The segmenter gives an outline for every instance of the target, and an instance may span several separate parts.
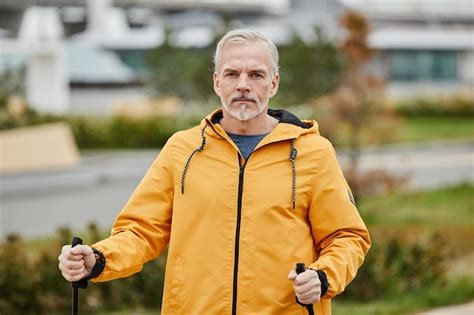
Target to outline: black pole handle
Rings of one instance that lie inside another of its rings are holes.
[[[297,263],[296,266],[295,270],[297,274],[303,273],[306,269],[305,264],[303,263]],[[300,304],[306,308],[307,310],[309,315],[314,315],[314,311],[313,306],[312,304],[303,304],[301,303],[297,300],[299,304]]]
[[[71,246],[72,248],[76,246],[77,245],[82,245],[83,243],[82,239],[78,237],[74,236],[72,239]],[[76,281],[72,283],[72,286],[75,287],[80,287],[79,282],[80,281]]]
[[[296,268],[295,270],[297,274],[299,274],[305,271],[306,269],[305,264],[303,263],[298,263],[296,264]]]
[[[78,313],[78,289],[80,286],[80,282],[78,281],[74,281],[76,282],[72,282],[72,315],[77,315]],[[77,237],[73,237],[71,244],[71,247],[75,247],[76,245],[83,244],[83,242],[81,238]]]

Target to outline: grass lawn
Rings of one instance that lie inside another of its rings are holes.
[[[369,227],[374,243],[377,242],[377,237],[389,234],[398,234],[403,238],[422,239],[437,232],[445,242],[449,251],[447,262],[449,278],[447,282],[443,285],[438,286],[394,296],[386,296],[380,299],[364,303],[344,300],[344,297],[336,298],[333,305],[333,314],[337,315],[356,314],[412,314],[418,311],[450,304],[460,304],[474,299],[474,245],[472,241],[474,237],[474,186],[468,184],[426,192],[412,193],[401,193],[388,196],[380,196],[361,200],[360,207],[361,213]]]
[[[428,116],[424,117],[409,117],[403,118],[399,126],[399,138],[396,142],[408,142],[432,140],[447,139],[460,139],[458,138],[474,139],[474,117],[447,117]]]
[[[380,196],[361,200],[360,209],[365,221],[373,234],[403,231],[405,235],[411,236],[408,232],[416,233],[420,236],[439,232],[453,251],[455,256],[474,252],[474,207],[474,185],[464,184],[457,186],[425,192],[400,193],[387,196]]]
[[[371,145],[395,143],[404,143],[428,141],[439,140],[448,140],[465,139],[474,140],[474,117],[453,117],[431,116],[419,116],[415,117],[401,117],[397,123],[381,121],[375,123],[379,126],[372,129],[363,129],[360,137],[361,145]],[[349,142],[349,138],[350,130],[348,125],[341,125],[334,139],[331,139],[336,146],[347,146]],[[387,123],[389,127],[383,126]]]

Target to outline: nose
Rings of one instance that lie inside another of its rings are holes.
[[[251,87],[250,86],[248,78],[249,77],[245,74],[241,74],[239,77],[237,84],[237,88],[236,86],[237,91],[241,93],[250,92]]]

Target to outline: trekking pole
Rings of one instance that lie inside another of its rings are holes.
[[[72,283],[72,315],[78,315],[78,290],[80,286],[80,285],[79,281],[76,281]],[[75,247],[76,245],[83,244],[83,240],[78,237],[73,237],[71,247]]]
[[[313,306],[312,304],[303,304],[297,300],[299,304],[303,306],[307,309],[308,313],[308,315],[314,315],[314,311]],[[296,268],[295,270],[298,275],[306,270],[305,265],[304,263],[298,263],[296,264]]]

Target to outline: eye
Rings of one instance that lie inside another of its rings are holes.
[[[238,75],[234,72],[229,72],[225,74],[225,77],[232,77],[230,78],[235,77]]]
[[[260,73],[254,72],[256,73],[252,73],[251,76],[253,78],[263,78],[263,75]]]

